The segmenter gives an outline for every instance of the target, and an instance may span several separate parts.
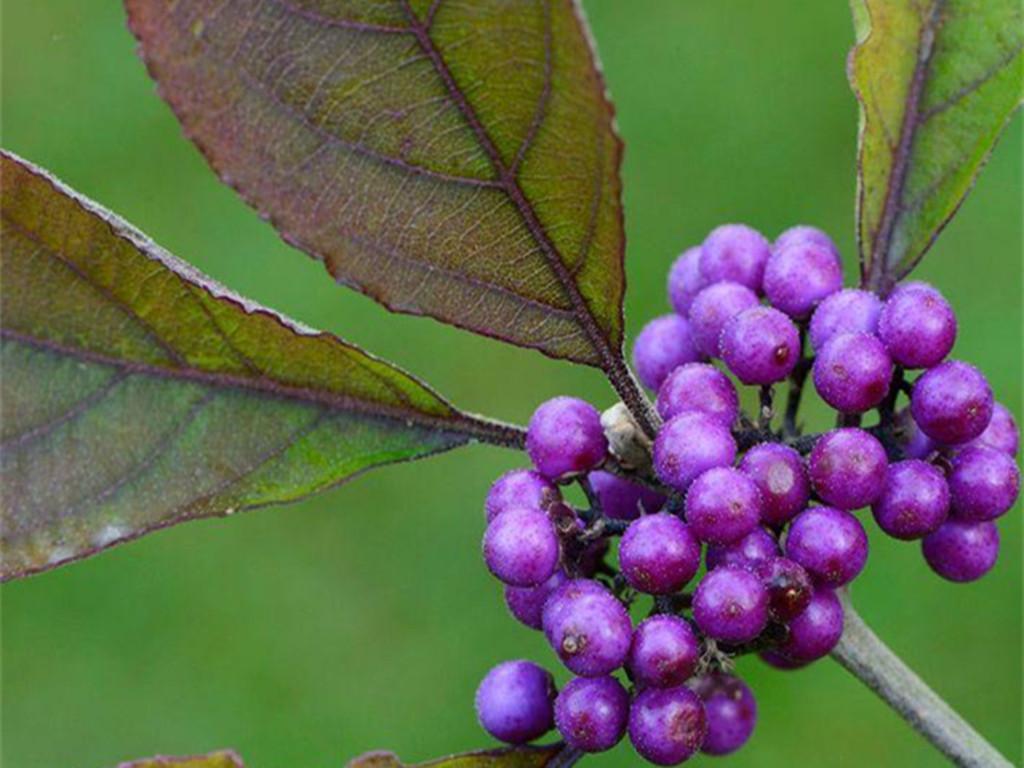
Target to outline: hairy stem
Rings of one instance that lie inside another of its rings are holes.
[[[1010,763],[923,681],[890,649],[880,640],[855,611],[847,594],[841,593],[845,615],[845,626],[842,638],[831,654],[834,658],[882,699],[957,766],[976,768],[1011,767]]]

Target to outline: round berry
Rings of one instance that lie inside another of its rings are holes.
[[[786,230],[777,237],[773,245],[773,253],[776,253],[793,245],[801,243],[809,243],[828,250],[834,254],[835,258],[839,260],[839,252],[831,238],[825,232],[818,228],[806,225],[797,225]]]
[[[824,401],[842,413],[861,413],[879,405],[888,394],[893,372],[893,363],[880,340],[875,336],[863,333],[836,335],[825,344],[815,360],[813,367],[813,378],[816,389]]]
[[[880,496],[884,488],[887,457],[884,449],[877,439],[865,431],[857,428],[842,428],[827,433],[815,443],[808,460],[809,475],[813,487],[824,502],[841,509],[853,510],[870,505]]]
[[[663,495],[651,489],[605,471],[590,472],[588,478],[592,488],[596,494],[605,515],[614,519],[633,520],[643,514],[655,513],[664,506],[666,500]]]
[[[941,362],[951,350],[956,339],[957,327],[956,317],[950,305],[938,290],[926,284],[917,282],[899,286],[888,298],[879,317],[878,334],[894,362],[907,368],[930,368]]]
[[[668,688],[680,685],[693,675],[701,654],[700,643],[688,622],[677,616],[665,614],[657,614],[642,621],[635,629],[627,662],[627,667],[633,680],[642,688],[649,687]]]
[[[554,572],[558,564],[559,554],[559,540],[554,527],[547,515],[539,510],[527,509],[510,509],[493,520],[486,530],[483,542],[483,555],[488,568],[500,581],[513,586],[535,586],[547,580]]]
[[[1020,488],[1020,473],[1013,458],[1005,453],[993,448],[970,446],[958,453],[953,460],[953,466],[949,478],[952,514],[956,519],[976,522],[994,519],[1006,513],[1015,503]]]
[[[497,515],[512,508],[522,508],[546,510],[550,504],[560,499],[560,494],[556,486],[537,472],[531,470],[517,469],[505,473],[491,486],[485,501],[485,511],[487,522],[491,522]]]
[[[562,396],[546,401],[534,413],[529,422],[526,441],[527,452],[538,471],[544,476],[555,479],[593,469],[603,461],[608,447],[597,410],[583,400]]]
[[[993,406],[992,416],[989,424],[979,437],[974,440],[972,444],[994,448],[1003,452],[1010,456],[1016,456],[1019,446],[1019,431],[1015,420],[1011,412],[1001,403],[996,402]]]
[[[587,677],[599,677],[608,674],[623,664],[628,652],[632,634],[630,618],[624,606],[607,590],[596,582],[585,580],[569,581],[552,595],[544,607],[543,626],[547,639],[567,668],[576,674]]]
[[[723,329],[728,321],[745,310],[759,306],[758,298],[752,290],[736,282],[722,282],[712,284],[702,290],[694,299],[689,311],[690,329],[697,349],[709,357],[716,357],[719,353],[719,344]]]
[[[701,246],[700,273],[707,284],[728,281],[738,283],[757,293],[761,292],[765,268],[771,254],[771,246],[764,236],[752,228],[741,224],[728,224],[717,227],[709,234]]]
[[[832,295],[823,300],[813,314],[809,327],[809,338],[813,349],[819,352],[831,338],[837,335],[849,333],[875,333],[882,307],[880,299],[872,292],[856,289],[846,289]]]
[[[721,466],[731,466],[736,456],[737,446],[730,430],[713,417],[701,412],[689,411],[677,415],[664,424],[658,434],[653,447],[653,463],[658,478],[667,485],[681,492],[685,491],[696,478],[706,470]]]
[[[668,293],[669,303],[679,315],[686,317],[695,296],[706,286],[700,272],[700,246],[694,246],[683,252],[676,260],[670,269],[668,279]]]
[[[802,662],[791,659],[783,655],[777,651],[769,650],[765,650],[758,654],[761,660],[773,668],[785,671],[801,669],[808,665],[809,662]]]
[[[708,636],[726,643],[735,644],[747,642],[758,636],[768,622],[768,594],[758,577],[743,567],[723,566],[707,573],[698,586],[693,599],[693,617],[700,629]]]
[[[991,420],[994,404],[992,392],[986,379],[975,367],[961,361],[947,361],[925,372],[915,383],[911,398],[911,408],[914,420],[925,434],[941,443],[949,445],[964,443],[976,438],[985,430]]]
[[[704,703],[707,722],[707,732],[701,750],[710,755],[725,755],[736,751],[748,741],[754,730],[757,718],[757,705],[751,689],[738,677],[724,673],[715,673],[698,678],[693,688]]]
[[[479,722],[486,731],[499,740],[513,744],[521,744],[539,738],[553,727],[553,701],[556,693],[553,679],[547,671],[532,662],[524,660],[515,660],[502,663],[490,670],[477,689],[475,703]]]
[[[928,459],[936,450],[936,443],[925,434],[917,425],[908,406],[897,413],[895,418],[896,432],[896,439],[904,457],[908,459]]]
[[[764,277],[764,292],[769,302],[779,310],[794,318],[803,318],[809,316],[820,302],[842,288],[843,278],[841,263],[833,245],[824,246],[810,239],[794,240],[780,248],[776,246],[766,266]]]
[[[789,529],[785,545],[786,555],[804,568],[816,579],[832,586],[838,586],[849,583],[864,569],[868,554],[868,542],[865,530],[859,520],[849,512],[829,507],[813,507],[803,512],[794,519]]]
[[[622,537],[619,552],[621,572],[629,584],[640,591],[651,594],[669,594],[682,588],[696,573],[700,564],[701,545],[689,527],[677,517],[668,513],[659,513],[639,518],[630,524]]]
[[[781,312],[769,307],[755,307],[744,311],[730,320],[724,327],[720,341],[720,354],[727,366],[745,385],[763,385],[782,381],[789,375],[799,360],[801,352],[799,331],[791,320]]]
[[[593,678],[577,678],[569,682],[556,698],[554,712],[556,727],[567,745],[580,751],[593,753],[608,750],[617,744],[625,733],[629,711],[629,695],[619,682],[610,676]]]
[[[648,323],[641,331],[634,342],[633,357],[637,373],[642,383],[651,390],[657,390],[671,371],[683,364],[699,361],[704,357],[697,351],[691,333],[689,321],[675,313],[656,318]]]
[[[559,569],[546,581],[534,587],[520,587],[506,586],[504,590],[504,596],[506,604],[511,614],[519,621],[526,626],[538,630],[542,629],[542,618],[544,605],[551,594],[568,581],[568,577]]]
[[[676,765],[688,759],[698,750],[706,737],[707,725],[704,707],[696,693],[684,686],[664,689],[650,688],[637,695],[630,709],[628,730],[631,742],[638,753],[648,761],[657,765],[670,766]]]
[[[708,545],[705,557],[706,563],[709,570],[725,565],[732,565],[750,567],[755,563],[776,557],[779,553],[778,543],[775,538],[761,527],[757,526],[749,533],[734,543],[723,545]]]
[[[943,578],[955,582],[969,582],[979,579],[993,568],[998,558],[1000,538],[996,524],[990,521],[974,522],[950,520],[922,540],[922,553],[930,568]]]
[[[729,467],[717,467],[702,473],[691,485],[685,499],[685,511],[686,519],[695,535],[702,541],[717,544],[730,544],[738,541],[755,529],[760,522],[761,506],[760,494],[755,483],[739,470]]]
[[[817,587],[804,611],[788,622],[789,634],[787,640],[777,648],[779,654],[799,664],[816,660],[825,656],[831,652],[839,641],[843,633],[844,615],[841,603],[834,591],[825,587]]]
[[[761,496],[761,517],[763,522],[771,526],[781,526],[805,508],[810,497],[810,486],[803,460],[799,453],[791,447],[776,443],[762,443],[748,450],[739,466],[740,471],[752,479],[759,489]]]
[[[775,620],[784,622],[794,618],[805,610],[810,601],[813,591],[812,581],[806,570],[796,562],[784,557],[773,557],[756,562],[753,566],[753,571],[761,580],[768,592],[769,598],[769,614]]]
[[[675,369],[665,380],[658,392],[656,404],[659,413],[665,421],[687,411],[701,411],[713,417],[728,429],[735,423],[740,410],[739,398],[735,387],[729,377],[709,363],[691,363]]]
[[[880,528],[889,535],[902,540],[918,539],[935,530],[946,520],[949,511],[950,497],[949,488],[942,472],[934,466],[921,460],[908,460],[891,464],[887,471],[885,487],[881,496],[872,506],[873,515]]]

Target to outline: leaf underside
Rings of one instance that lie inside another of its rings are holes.
[[[2,158],[0,264],[2,358],[0,442],[0,578],[5,580],[40,571],[177,522],[299,499],[373,466],[425,456],[476,439],[513,444],[520,438],[515,430],[462,414],[413,377],[329,335],[316,333],[228,292],[162,250],[125,223],[26,162],[4,152]]]
[[[221,177],[276,226],[286,241],[322,260],[335,278],[399,312],[420,314],[562,358],[609,369],[621,369],[624,240],[619,177],[621,146],[584,26],[571,0],[477,0],[467,3],[420,0],[174,0],[125,0],[130,22],[149,70],[188,134]]]
[[[915,266],[963,201],[1009,118],[1021,101],[1024,82],[1024,8],[1018,0],[852,0],[857,40],[848,64],[849,79],[861,106],[858,172],[858,234],[863,282],[883,294]]]

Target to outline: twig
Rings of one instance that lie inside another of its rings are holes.
[[[547,764],[545,768],[570,768],[583,757],[584,753],[567,745],[563,744],[561,750],[555,754]]]

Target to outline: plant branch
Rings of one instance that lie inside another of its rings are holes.
[[[649,439],[654,439],[661,424],[661,418],[651,402],[644,392],[633,372],[622,357],[618,355],[608,362],[604,368],[607,378],[640,428]]]
[[[554,755],[551,760],[547,763],[546,768],[570,768],[584,756],[584,753],[563,743],[561,750]]]
[[[856,612],[845,592],[841,591],[845,617],[844,634],[831,656],[894,709],[897,713],[956,765],[973,768],[1009,768],[1011,764],[904,663],[894,652],[885,645]]]

